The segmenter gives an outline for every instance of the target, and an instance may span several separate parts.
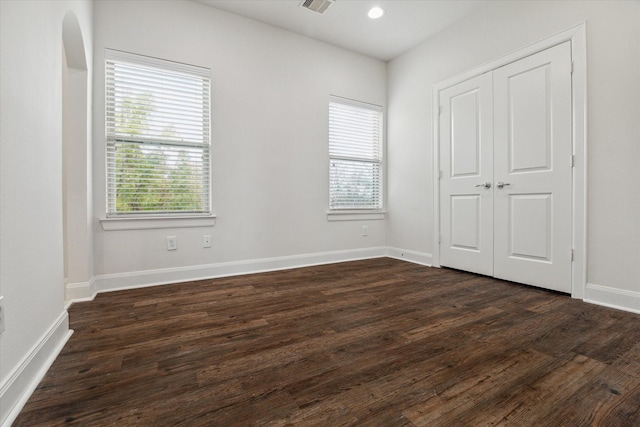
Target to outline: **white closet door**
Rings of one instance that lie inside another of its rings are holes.
[[[441,225],[441,264],[447,266],[493,276],[493,217],[492,184],[493,177],[492,124],[492,86],[491,73],[487,73],[440,92],[440,165],[441,169],[440,190]]]
[[[570,42],[559,45],[495,70],[493,74],[494,98],[494,276],[500,278],[566,292],[571,292],[571,233],[572,215],[571,192],[571,157],[572,153],[571,130],[571,65]]]

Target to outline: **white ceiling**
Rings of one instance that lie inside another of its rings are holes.
[[[336,0],[322,15],[299,6],[302,0],[195,0],[204,4],[281,28],[386,61],[390,60],[410,49],[441,30],[491,2],[479,0]],[[381,6],[385,11],[385,15],[377,20],[372,20],[367,17],[367,12],[373,6]]]

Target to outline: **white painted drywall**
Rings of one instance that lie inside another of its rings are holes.
[[[62,24],[66,13],[72,10],[80,23],[85,40],[87,59],[91,54],[92,10],[91,1],[4,1],[0,3],[0,292],[4,297],[6,330],[0,337],[0,389],[14,394],[25,390],[8,390],[8,379],[20,368],[28,365],[28,358],[64,312],[62,205],[62,57]],[[3,400],[0,406],[0,423],[5,418],[13,402]]]
[[[68,130],[63,134],[63,156],[65,163],[66,181],[65,185],[66,221],[65,232],[66,236],[67,273],[65,277],[68,283],[88,282],[92,278],[93,254],[92,203],[91,195],[92,175],[92,154],[91,145],[92,139],[89,133],[87,112],[92,110],[88,108],[90,100],[88,90],[88,71],[84,69],[71,69],[68,70],[68,80],[67,91],[63,95],[66,99],[67,107],[64,115]]]
[[[588,252],[587,282],[617,289],[640,292],[640,133],[640,1],[537,1],[533,2],[501,2],[494,7],[482,10],[439,33],[412,50],[390,62],[388,70],[388,198],[390,209],[387,234],[389,246],[433,253],[432,86],[438,82],[483,64],[583,22],[587,22],[588,94]]]
[[[61,143],[62,123],[62,20],[71,9],[80,21],[88,62],[91,69],[95,7],[95,101],[87,100],[94,110],[93,154],[90,146],[81,156],[93,156],[93,186],[77,190],[95,205],[87,206],[88,230],[95,230],[95,252],[77,280],[92,279],[94,259],[97,274],[121,273],[321,252],[387,246],[423,253],[432,251],[432,176],[431,89],[433,84],[586,20],[588,25],[589,165],[589,282],[624,290],[640,292],[640,118],[640,2],[506,2],[465,19],[390,63],[388,69],[384,63],[191,2],[159,1],[59,1],[1,0],[0,9],[0,289],[4,298],[6,330],[0,337],[0,390],[64,312]],[[103,51],[105,46],[213,68],[214,210],[219,219],[214,229],[182,229],[103,232],[97,219],[104,213],[104,100]],[[386,221],[327,222],[327,103],[329,93],[384,105],[389,101],[388,188],[390,214]],[[178,235],[178,251],[166,252],[164,236]],[[212,234],[213,248],[201,249],[201,234]],[[369,227],[367,238],[360,236],[362,224]],[[0,421],[8,409],[1,403]]]
[[[331,94],[380,105],[386,105],[386,63],[196,3],[180,1],[100,1],[95,4],[94,158],[95,274],[99,275],[214,264],[228,262],[382,246],[386,241],[384,220],[328,222],[328,101]],[[153,230],[103,231],[98,219],[105,216],[104,137],[104,48],[119,50],[212,68],[213,209],[218,221],[213,228],[184,228]],[[166,251],[166,236],[177,236],[178,250]],[[212,235],[212,248],[202,248],[202,234]],[[362,225],[368,225],[368,237],[361,236]]]

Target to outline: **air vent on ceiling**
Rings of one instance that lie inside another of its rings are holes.
[[[300,4],[301,7],[305,8],[310,10],[321,14],[325,12],[327,9],[335,0],[303,0]]]

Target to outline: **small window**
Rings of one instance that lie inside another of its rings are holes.
[[[383,155],[382,140],[382,124],[383,120],[382,107],[336,97],[331,97],[329,105],[329,156],[330,160],[329,179],[330,210],[381,210],[383,205],[382,196],[382,160]]]
[[[107,50],[105,65],[105,100],[107,155],[106,175],[107,183],[107,216],[172,215],[209,215],[211,211],[210,204],[210,70],[193,66],[115,51]]]

